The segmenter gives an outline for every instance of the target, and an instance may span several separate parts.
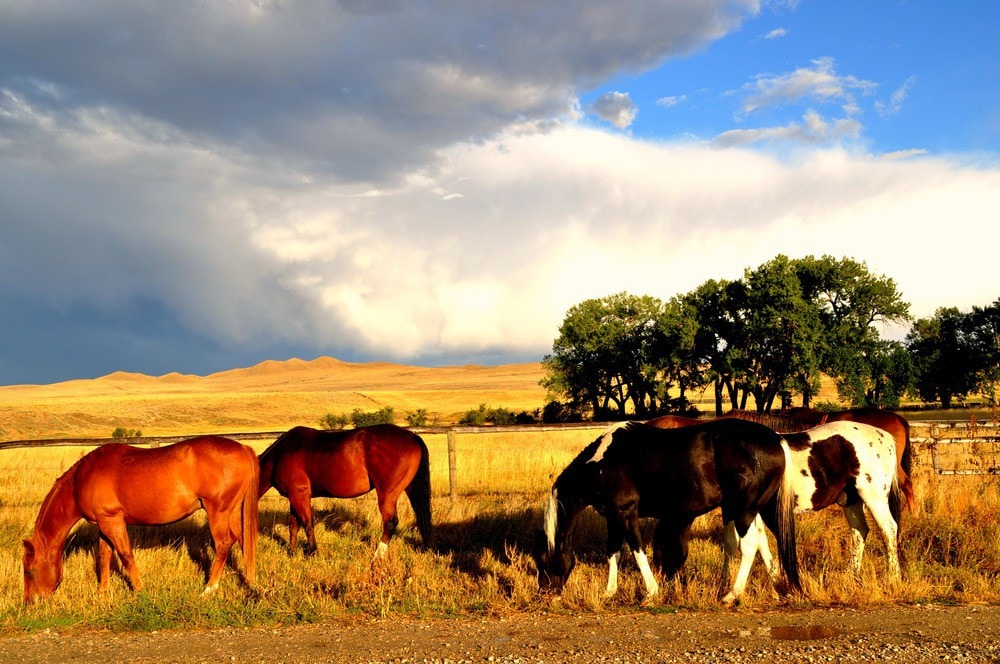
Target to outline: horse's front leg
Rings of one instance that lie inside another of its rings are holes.
[[[97,571],[99,591],[104,592],[108,591],[110,582],[112,557],[114,552],[110,544],[103,535],[99,533],[97,555]]]
[[[289,518],[289,544],[290,552],[294,554],[297,544],[297,538],[300,525],[305,528],[307,540],[305,555],[316,554],[317,546],[314,529],[313,516],[311,504],[311,486],[307,485],[293,488],[289,490],[290,513]]]
[[[629,546],[633,553],[635,560],[640,571],[645,585],[646,591],[643,601],[647,601],[656,596],[659,590],[658,583],[652,571],[646,554],[643,548],[641,537],[638,510],[638,500],[635,500],[625,507],[619,510],[618,516],[621,520],[621,526],[623,530],[625,541]]]
[[[105,539],[119,556],[125,573],[133,590],[137,591],[142,590],[143,586],[138,568],[135,563],[134,557],[123,518],[112,518],[102,519],[97,519],[97,525],[103,539]],[[108,564],[110,569],[110,554]]]
[[[618,589],[618,565],[620,558],[622,546],[625,538],[624,531],[619,522],[615,519],[607,519],[608,534],[607,543],[608,565],[608,578],[604,597],[609,598],[615,595]]]

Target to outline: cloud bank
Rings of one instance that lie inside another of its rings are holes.
[[[0,363],[8,382],[37,382],[124,370],[207,373],[272,357],[332,355],[347,359],[439,363],[537,360],[548,350],[567,309],[587,298],[625,291],[667,299],[712,278],[733,278],[778,254],[851,256],[895,280],[917,315],[930,315],[934,306],[983,304],[996,298],[979,276],[990,246],[974,240],[1000,206],[1000,172],[995,165],[923,156],[885,160],[829,141],[859,134],[851,98],[871,91],[872,83],[837,74],[831,61],[757,80],[745,93],[747,113],[798,95],[845,108],[843,119],[807,113],[798,124],[681,142],[640,140],[586,122],[578,94],[620,71],[647,68],[724,36],[760,10],[756,2],[546,3],[546,9],[508,3],[414,3],[343,0],[335,3],[230,2],[210,5],[48,2],[0,7],[0,62],[21,64],[0,69],[0,296],[6,315],[0,326],[9,350]],[[611,93],[588,110],[619,128],[629,127],[637,110],[629,95]],[[815,148],[770,153],[747,148],[763,139],[794,138]],[[963,255],[936,279],[936,256]]]

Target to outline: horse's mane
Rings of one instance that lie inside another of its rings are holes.
[[[35,534],[41,534],[39,526],[48,518],[48,513],[52,507],[57,496],[61,494],[67,488],[71,489],[74,482],[76,473],[84,460],[89,455],[84,455],[79,459],[57,478],[42,502],[35,524]],[[95,452],[102,448],[97,448]]]
[[[755,422],[765,425],[779,433],[787,433],[803,431],[814,427],[820,422],[816,420],[777,413],[762,413],[751,411],[735,409],[722,415],[721,418],[736,418]]]

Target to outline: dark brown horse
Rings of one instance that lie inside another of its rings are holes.
[[[717,420],[668,431],[635,421],[614,427],[590,444],[566,467],[555,481],[544,512],[544,531],[540,533],[534,555],[540,589],[562,590],[574,566],[573,533],[583,509],[592,505],[607,521],[608,582],[605,595],[611,597],[618,589],[618,563],[623,543],[628,543],[642,574],[648,599],[658,593],[658,585],[645,553],[638,522],[641,517],[659,518],[653,538],[654,560],[668,578],[676,575],[686,560],[692,524],[696,517],[721,507],[723,522],[732,525],[742,557],[739,570],[722,602],[730,604],[738,600],[743,591],[762,536],[767,541],[758,517],[775,533],[780,559],[791,589],[800,590],[795,545],[793,475],[789,447],[779,435],[765,426],[739,420]],[[772,567],[773,580],[779,581]]]
[[[192,439],[161,448],[147,449],[120,444],[103,445],[86,455],[58,478],[41,505],[32,539],[24,539],[24,602],[51,594],[58,586],[62,577],[63,552],[70,529],[82,518],[97,525],[99,532],[98,571],[99,589],[108,589],[112,551],[117,553],[133,590],[140,590],[143,586],[127,533],[126,525],[162,525],[182,520],[204,507],[217,554],[208,578],[205,593],[216,588],[234,542],[239,542],[243,552],[245,581],[252,585],[255,575],[255,558],[258,523],[257,490],[259,467],[254,450],[230,439],[209,436]]]
[[[915,510],[915,496],[910,476],[912,465],[912,448],[910,442],[909,425],[907,420],[893,411],[874,408],[854,408],[830,412],[826,412],[804,407],[796,407],[776,413],[760,413],[736,410],[727,413],[722,417],[736,417],[759,422],[769,426],[779,433],[799,432],[828,422],[841,421],[857,422],[874,426],[888,432],[895,441],[897,465],[896,473],[899,487],[911,511]]]
[[[318,430],[306,427],[295,427],[281,436],[260,455],[261,472],[258,496],[262,496],[272,486],[290,501],[289,546],[294,553],[299,526],[305,527],[307,539],[306,554],[315,553],[317,548],[311,503],[312,497],[354,498],[375,490],[382,521],[382,535],[376,554],[382,556],[398,524],[397,502],[401,493],[406,492],[415,513],[418,528],[425,545],[430,545],[431,523],[429,459],[426,445],[419,436],[406,429],[390,424],[383,424],[345,431]]]

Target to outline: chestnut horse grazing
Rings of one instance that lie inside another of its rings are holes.
[[[226,438],[210,436],[196,438],[160,448],[148,449],[121,444],[103,445],[83,457],[58,478],[41,505],[32,539],[24,539],[24,601],[50,595],[60,585],[64,548],[71,528],[82,519],[97,525],[99,532],[98,571],[99,588],[105,591],[109,587],[112,550],[118,554],[133,591],[143,587],[126,529],[126,525],[163,525],[182,520],[201,508],[205,508],[216,554],[204,592],[215,590],[234,542],[239,542],[243,552],[245,582],[252,585],[255,577],[255,557],[258,528],[257,490],[259,469],[257,458],[252,448]]]
[[[375,555],[382,556],[398,524],[397,503],[401,493],[406,492],[415,513],[417,525],[424,543],[429,546],[431,535],[431,493],[428,450],[423,440],[409,430],[390,424],[381,424],[345,431],[327,431],[298,426],[283,434],[260,455],[261,471],[258,496],[263,496],[272,486],[290,501],[289,548],[294,553],[300,525],[305,528],[307,539],[306,554],[313,554],[317,551],[311,497],[354,498],[375,490],[382,522],[382,536]]]

